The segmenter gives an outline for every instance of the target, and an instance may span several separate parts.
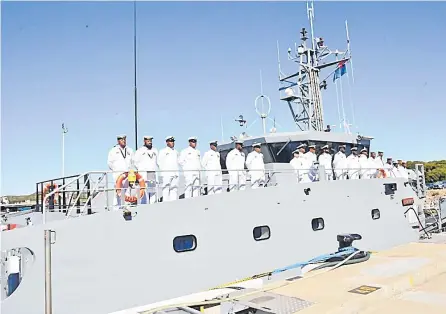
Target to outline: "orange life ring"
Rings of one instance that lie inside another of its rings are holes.
[[[116,192],[119,197],[120,197],[122,188],[123,182],[128,176],[128,172],[124,172],[126,173],[121,174],[116,181]],[[146,187],[146,183],[142,177],[139,173],[135,173],[136,177],[137,182],[138,181],[140,188],[140,198],[144,197]],[[125,201],[128,202],[133,203],[137,201],[137,198],[134,196],[125,196]]]
[[[18,225],[16,224],[8,224],[7,223],[6,228],[5,228],[1,231],[6,231],[16,229]]]
[[[57,201],[59,194],[58,188],[57,184],[53,184],[53,191],[57,191],[53,194],[54,196],[54,203],[57,203]],[[43,190],[43,199],[49,191],[51,187],[51,185],[52,184],[48,183]],[[46,200],[49,201],[49,200],[50,199]]]
[[[386,178],[387,176],[387,175],[384,169],[378,169],[377,179],[378,178]]]

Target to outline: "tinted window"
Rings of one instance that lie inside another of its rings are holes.
[[[195,250],[197,244],[197,240],[195,236],[191,235],[187,235],[183,236],[179,236],[174,238],[173,243],[173,247],[175,251],[179,253],[180,252],[191,251]]]
[[[228,154],[230,150],[222,150],[224,151],[220,151],[220,161],[221,167],[222,169],[226,169],[226,160],[227,154]],[[224,171],[221,173],[225,174],[228,174],[228,171]]]
[[[288,142],[274,143],[268,144],[269,148],[271,152],[271,156],[272,162],[281,163],[288,163],[293,158],[292,153],[300,144],[304,143],[308,145],[316,145],[316,154],[319,155],[322,153],[321,147],[322,147],[328,144],[331,149],[331,154],[333,155],[338,152],[338,148],[341,143],[316,141],[291,141],[293,142]],[[365,147],[369,150],[370,141],[363,141],[364,143],[359,145],[355,145],[359,150]],[[342,144],[346,145],[346,155],[350,155],[352,144],[346,144],[342,143]]]

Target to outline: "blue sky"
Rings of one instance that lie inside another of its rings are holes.
[[[117,134],[127,133],[129,145],[134,146],[133,115],[133,4],[129,2],[82,2],[74,3],[2,2],[2,25],[1,164],[2,194],[33,193],[35,182],[61,176],[61,123],[65,122],[69,130],[66,139],[66,175],[91,170],[105,170],[108,150],[115,144]],[[185,148],[188,136],[199,136],[199,149],[206,151],[210,139],[221,139],[220,116],[223,116],[225,137],[240,132],[233,118],[242,113],[250,123],[255,120],[254,99],[260,93],[259,70],[262,70],[264,91],[272,101],[271,115],[282,127],[279,131],[295,130],[288,107],[278,99],[276,40],[280,42],[282,63],[286,63],[286,50],[298,40],[301,27],[308,27],[304,2],[244,2],[186,2],[172,3],[138,2],[138,47],[139,135],[154,135],[156,147],[163,147],[166,135],[176,135],[178,149]],[[393,3],[377,2],[324,2],[315,4],[316,36],[324,37],[328,46],[345,50],[344,20],[348,19],[354,60],[355,84],[351,87],[358,131],[374,137],[372,148],[381,149],[395,158],[426,160],[444,159],[446,155],[444,81],[446,67],[439,57],[446,48],[442,35],[446,29],[446,3],[420,2]],[[332,84],[323,95],[326,123],[338,124],[335,90]],[[256,123],[248,133],[261,133],[261,123]],[[348,93],[344,93],[346,109],[350,106]]]

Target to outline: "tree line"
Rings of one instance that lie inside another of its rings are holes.
[[[415,169],[415,164],[422,164],[424,165],[426,182],[431,183],[439,181],[446,181],[446,160],[441,160],[439,161],[430,161],[426,162],[418,161],[408,161],[407,164],[407,168],[411,169]]]

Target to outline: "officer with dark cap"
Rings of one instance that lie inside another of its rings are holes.
[[[231,191],[236,189],[240,190],[244,190],[246,187],[246,178],[245,163],[246,157],[243,151],[243,141],[239,140],[235,140],[235,148],[228,153],[226,160],[226,167],[229,172],[229,190]]]
[[[172,135],[165,138],[166,142],[166,147],[159,151],[158,164],[160,171],[160,177],[162,181],[162,190],[163,202],[168,201],[176,200],[178,197],[179,169],[178,158],[179,154],[175,147],[175,139]]]
[[[214,194],[218,194],[222,192],[222,175],[220,158],[220,154],[217,150],[218,141],[214,140],[209,143],[210,148],[204,155],[202,161],[202,165],[205,172],[205,176],[207,184],[207,194],[210,195]]]
[[[157,149],[153,147],[152,140],[153,142],[153,136],[144,136],[144,145],[138,149],[135,153],[134,158],[134,164],[138,172],[147,184],[148,189],[147,190],[150,202],[151,203],[156,201],[155,191],[158,180],[157,179],[156,172],[158,169],[157,158],[158,160],[158,153]],[[142,204],[146,200],[141,200]]]
[[[133,161],[133,150],[126,145],[126,135],[117,135],[117,144],[109,151],[108,158],[108,164],[109,168],[113,171],[113,178],[115,183],[118,178],[122,173],[127,172],[131,169]]]

